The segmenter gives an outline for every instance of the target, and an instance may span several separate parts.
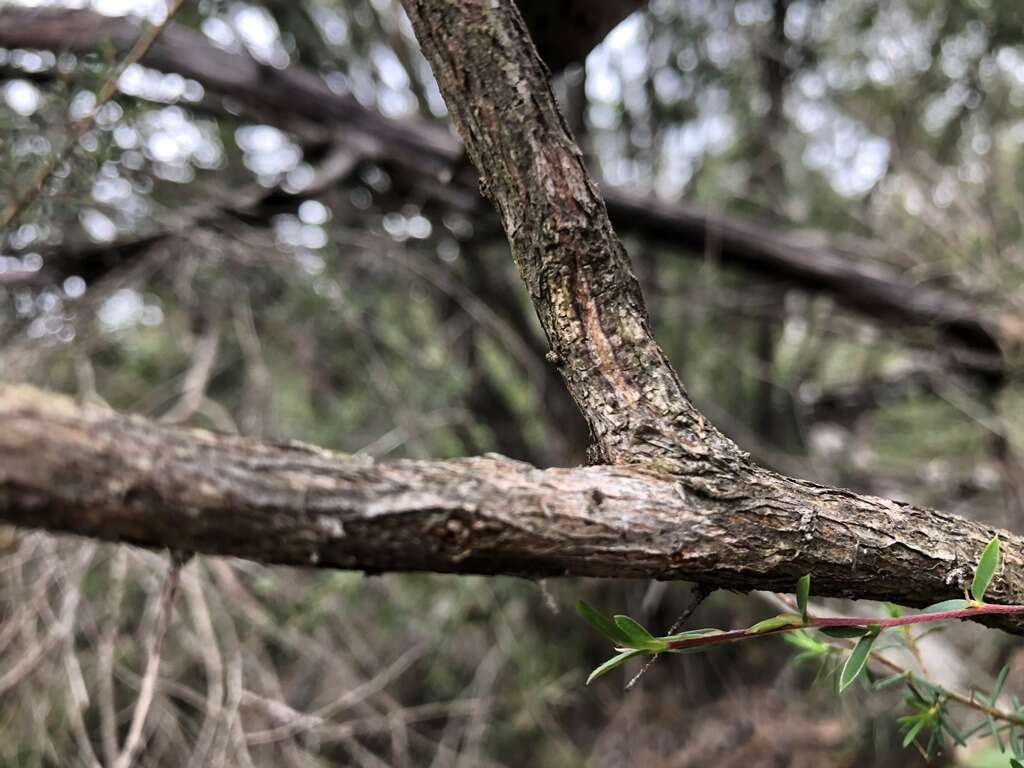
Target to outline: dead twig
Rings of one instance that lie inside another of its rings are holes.
[[[182,557],[172,554],[170,565],[160,593],[156,619],[147,641],[147,661],[138,699],[135,706],[129,730],[122,748],[114,764],[114,768],[130,768],[142,744],[142,734],[145,723],[155,692],[161,657],[162,646],[170,620],[183,562]]]

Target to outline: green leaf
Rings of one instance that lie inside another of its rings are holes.
[[[1008,673],[1009,669],[1008,665],[1004,665],[997,677],[991,696],[992,705],[995,706],[1004,686]]]
[[[797,604],[803,623],[806,623],[808,617],[807,610],[807,606],[810,590],[810,574],[806,574],[798,580],[796,591]]]
[[[860,639],[843,666],[839,682],[839,693],[843,692],[847,687],[855,681],[865,668],[873,643],[878,635],[872,633],[864,636]]]
[[[712,635],[723,634],[723,630],[715,628],[704,628],[691,630],[676,634],[658,637],[654,639],[670,643],[676,641],[685,640]]]
[[[1017,760],[1018,759],[1011,758],[1010,763],[1011,768],[1024,768],[1024,764]]]
[[[877,681],[873,685],[874,690],[881,690],[897,683],[905,681],[908,679],[906,673],[897,673]]]
[[[981,720],[962,734],[967,739],[969,739],[976,735],[988,727],[986,720]]]
[[[580,616],[599,632],[615,644],[620,646],[629,645],[629,636],[624,632],[609,618],[592,607],[583,600],[579,600],[575,606]]]
[[[653,640],[653,635],[640,624],[629,616],[620,614],[613,617],[615,625],[632,640],[643,642]]]
[[[919,718],[906,734],[903,741],[902,746],[905,748],[909,746],[914,740],[918,733],[925,724],[925,718]]]
[[[832,651],[831,646],[821,640],[808,630],[798,630],[784,634],[782,639],[786,642],[795,646],[820,654],[826,654]]]
[[[868,631],[866,627],[848,626],[837,626],[833,627],[822,627],[818,630],[831,637],[844,639],[859,638],[866,634]]]
[[[799,665],[807,661],[814,660],[820,660],[823,654],[815,651],[805,651],[793,657],[792,661],[794,665]]]
[[[628,637],[628,642],[623,645],[627,647],[658,651],[663,650],[667,647],[667,642],[654,638],[649,631],[631,617],[624,615],[614,615],[614,624]]]
[[[952,599],[933,604],[922,609],[922,613],[935,613],[956,610],[961,610],[970,607],[969,601],[962,599]]]
[[[747,634],[758,634],[789,626],[801,626],[803,622],[800,616],[794,613],[784,613],[764,620],[755,624],[746,630]]]
[[[982,602],[986,592],[999,566],[1000,554],[1000,548],[998,536],[994,536],[988,543],[980,556],[971,587],[971,594],[975,601]]]
[[[999,728],[990,714],[986,719],[989,728],[994,742],[996,743],[1001,753],[1005,753],[1005,744],[999,731]]]
[[[942,690],[931,683],[926,679],[915,675],[913,676],[914,686],[913,690],[914,696],[918,698],[922,709],[930,708],[938,697],[942,694]],[[922,698],[919,694],[923,693],[929,698]]]
[[[646,653],[646,651],[637,649],[633,649],[624,651],[609,659],[592,671],[586,682],[587,686],[594,680],[612,670],[622,665],[631,658]]]
[[[960,746],[966,746],[966,741],[964,737],[947,718],[941,711],[937,714],[939,727],[951,736],[955,743]]]
[[[926,749],[926,759],[929,761],[940,751],[943,746],[943,741],[940,730],[934,727],[930,729],[929,740]]]

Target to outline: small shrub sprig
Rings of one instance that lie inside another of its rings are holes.
[[[1010,746],[1012,768],[1024,768],[1024,704],[1012,696],[1012,710],[998,707],[1008,669],[1001,670],[990,693],[973,692],[965,694],[932,682],[923,671],[914,637],[909,629],[913,625],[987,615],[1024,613],[1024,605],[1000,605],[984,603],[984,597],[1000,564],[999,537],[992,537],[980,555],[968,595],[929,606],[920,613],[906,616],[898,606],[887,605],[889,616],[882,618],[814,617],[808,613],[811,575],[801,576],[796,585],[796,611],[773,616],[744,629],[728,630],[705,628],[656,637],[634,619],[624,615],[606,616],[582,600],[577,603],[577,611],[589,624],[613,643],[617,653],[590,673],[587,684],[638,656],[700,652],[713,646],[779,634],[800,651],[794,662],[817,661],[830,676],[838,672],[837,685],[840,694],[857,680],[865,681],[869,662],[889,673],[868,683],[875,691],[899,684],[907,689],[905,701],[909,713],[897,719],[904,734],[904,747],[914,744],[928,757],[943,749],[948,738],[961,745],[973,735],[987,731],[1003,753]],[[898,628],[896,643],[904,645],[919,662],[921,673],[904,668],[873,650],[881,633]],[[968,728],[957,728],[949,709],[952,704],[981,716],[981,721]],[[927,746],[923,748],[916,741],[927,735]],[[841,666],[835,662],[849,650]]]

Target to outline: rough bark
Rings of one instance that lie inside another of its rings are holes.
[[[899,270],[856,253],[847,252],[817,233],[787,232],[776,227],[712,213],[691,205],[668,203],[622,190],[604,189],[608,210],[618,228],[670,246],[689,256],[711,253],[720,261],[806,290],[828,294],[839,304],[875,321],[918,334],[927,346],[936,347],[964,371],[997,382],[1024,350],[1024,322],[955,291],[922,285],[903,276]],[[172,24],[143,62],[148,66],[194,78],[210,92],[252,109],[261,118],[286,130],[293,130],[313,141],[341,141],[355,157],[382,163],[441,203],[480,214],[475,175],[464,174],[442,183],[461,158],[461,145],[447,132],[423,121],[391,121],[328,89],[314,73],[295,66],[280,71],[265,67],[243,54],[232,54],[213,47],[202,35]],[[0,46],[90,52],[103,40],[126,48],[139,32],[135,21],[105,17],[86,10],[0,8]],[[50,254],[49,274],[94,274],[136,256],[139,246],[116,249],[93,248]],[[20,278],[7,274],[6,283]]]
[[[250,558],[268,563],[382,571],[413,571],[540,576],[567,575],[695,580],[727,589],[790,589],[802,573],[814,573],[814,594],[890,600],[907,605],[922,605],[955,596],[993,529],[946,514],[793,480],[750,466],[710,484],[706,476],[663,471],[658,465],[540,470],[496,455],[446,461],[381,463],[298,444],[272,444],[158,424],[25,387],[0,387],[0,518],[14,524],[144,545]],[[1002,531],[1005,567],[993,587],[993,600],[1024,602],[1021,538]]]
[[[468,153],[480,173],[482,189],[496,207],[515,259],[552,348],[551,361],[560,369],[569,390],[591,428],[598,460],[620,464],[670,453],[700,459],[729,457],[738,451],[693,408],[669,362],[651,334],[643,299],[625,250],[613,230],[604,205],[551,93],[544,69],[521,17],[509,3],[456,2],[405,2],[405,7]]]

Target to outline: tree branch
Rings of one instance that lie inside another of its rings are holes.
[[[639,467],[597,467],[540,470],[495,455],[446,461],[380,463],[298,444],[278,445],[160,424],[25,387],[2,387],[0,395],[0,518],[12,524],[141,545],[254,559],[264,563],[384,571],[427,571],[540,577],[562,575],[696,580],[715,588],[789,590],[802,573],[814,573],[815,594],[885,600],[919,606],[954,597],[994,529],[946,514],[794,480],[757,468],[746,468],[726,487],[710,487],[705,478]],[[988,595],[992,602],[1024,603],[1024,539],[1001,530],[1005,565]],[[1023,626],[1002,618],[1000,626],[1023,633]]]
[[[273,445],[147,422],[24,388],[0,388],[0,518],[18,524],[146,545],[252,558],[266,562],[356,569],[685,579],[732,589],[789,589],[800,574],[811,572],[820,595],[882,599],[917,606],[954,596],[993,529],[946,514],[789,479],[755,466],[696,412],[648,329],[642,298],[604,207],[554,106],[541,65],[511,0],[405,0],[411,18],[509,234],[512,248],[573,394],[593,427],[603,457],[632,465],[540,470],[499,457],[379,464],[300,445]],[[990,593],[994,602],[1024,603],[1023,540],[1003,531],[1005,567]],[[1024,628],[1007,616],[985,619],[1018,632]]]
[[[590,426],[599,461],[625,463],[670,453],[728,463],[739,451],[692,406],[666,356],[652,336],[642,295],[624,248],[614,232],[603,201],[590,178],[548,85],[546,72],[514,3],[404,1],[404,6],[469,155],[480,173],[482,190],[494,202],[516,262],[552,348],[552,362],[559,367],[570,392]]]

